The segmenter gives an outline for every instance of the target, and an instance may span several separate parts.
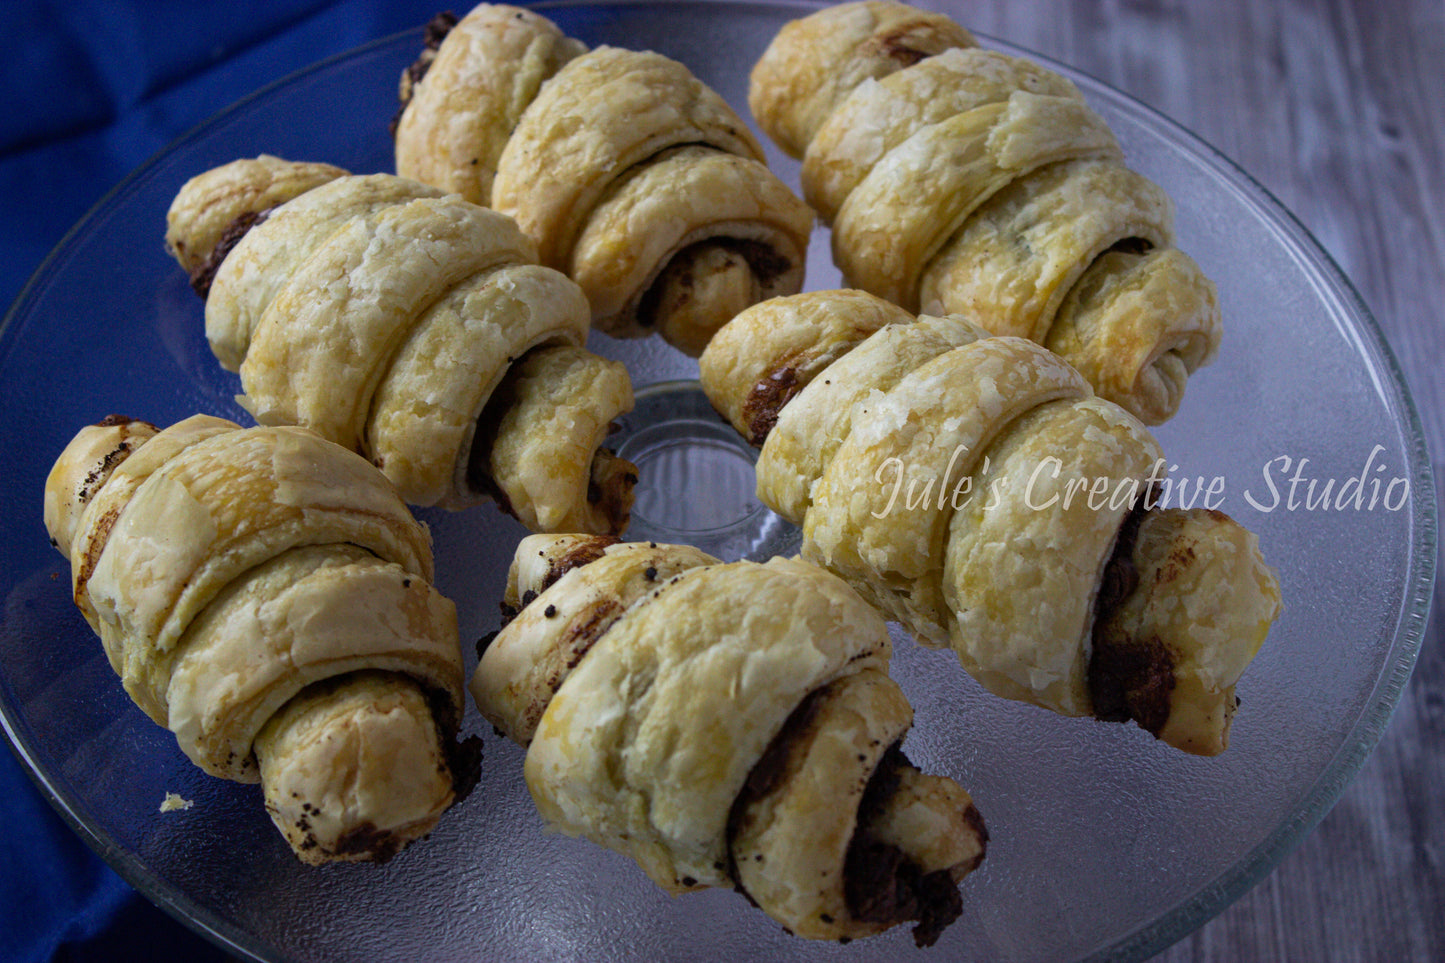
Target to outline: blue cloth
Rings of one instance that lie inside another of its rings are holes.
[[[67,3],[7,0],[0,4],[0,88],[8,93],[0,115],[0,304],[9,309],[26,281],[69,228],[127,174],[190,128],[248,93],[295,70],[378,37],[417,27],[447,5],[428,0],[277,0],[262,4],[210,4],[193,0],[73,0]],[[0,961],[224,960],[225,954],[143,899],[93,853],[44,800],[12,753],[0,748],[0,802],[7,824],[0,836]]]

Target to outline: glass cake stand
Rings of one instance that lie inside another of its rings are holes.
[[[1186,130],[1094,80],[1052,63],[1076,82],[1117,133],[1131,166],[1160,183],[1176,201],[1180,242],[1219,283],[1227,335],[1218,361],[1192,378],[1182,413],[1158,432],[1176,480],[1224,480],[1223,508],[1254,531],[1280,575],[1287,608],[1244,680],[1231,749],[1219,759],[1193,759],[1133,728],[1062,717],[988,696],[948,655],[895,638],[894,673],[917,709],[906,751],[923,769],[954,776],[973,793],[993,835],[987,862],[963,884],[964,915],[932,952],[936,959],[1024,960],[1144,957],[1200,925],[1261,878],[1327,811],[1377,741],[1411,671],[1423,632],[1436,560],[1433,483],[1418,421],[1396,365],[1363,303],[1316,243],[1259,185]],[[302,867],[263,813],[258,789],[207,778],[128,700],[68,594],[68,566],[46,543],[39,498],[50,464],[77,428],[116,411],[165,425],[202,410],[249,423],[233,399],[240,384],[213,362],[201,329],[202,307],[162,248],[163,215],[181,182],[208,167],[263,152],[340,164],[356,172],[391,170],[389,121],[398,75],[420,47],[418,32],[380,41],[280,81],[230,108],[133,174],[75,228],[36,275],[0,329],[0,400],[12,511],[0,514],[0,717],[35,781],[80,835],[149,898],[243,957],[271,960],[728,958],[735,960],[890,960],[912,945],[905,930],[842,947],[795,940],[730,891],[666,897],[630,862],[591,844],[546,833],[521,781],[522,753],[469,712],[465,729],[486,736],[482,785],[427,839],[384,866]],[[656,340],[621,342],[594,334],[592,349],[627,362],[639,400],[615,442],[644,469],[631,537],[691,541],[726,558],[794,551],[798,533],[752,499],[751,454],[696,393],[696,364]],[[812,8],[781,4],[641,3],[547,7],[563,29],[587,42],[655,49],[684,61],[745,114],[746,73],[780,25]],[[493,630],[507,566],[522,529],[489,506],[461,513],[421,512],[434,533],[440,589],[457,602],[464,641]],[[1302,506],[1306,482],[1359,478],[1384,496],[1373,511]],[[821,229],[811,248],[808,288],[839,286]],[[194,801],[187,811],[157,812],[167,791]],[[773,152],[775,170],[796,187],[798,166]]]

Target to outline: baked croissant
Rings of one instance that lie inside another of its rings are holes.
[[[211,775],[263,785],[266,809],[300,859],[313,864],[336,860],[383,860],[430,830],[475,773],[455,738],[461,714],[463,673],[454,606],[433,587],[430,538],[380,473],[362,458],[304,429],[277,426],[242,429],[228,421],[198,414],[165,430],[117,415],[80,431],[60,455],[46,481],[43,516],[53,544],[72,562],[74,598],[132,698],[154,721],[172,730],[186,756]]]
[[[373,460],[412,505],[462,508],[491,497],[532,530],[621,531],[627,523],[637,469],[601,445],[614,418],[632,408],[631,383],[623,366],[582,350],[588,331],[588,303],[576,285],[556,271],[537,265],[535,247],[510,219],[429,186],[390,175],[353,176],[330,165],[291,162],[265,155],[207,170],[184,184],[168,212],[167,246],[206,299],[206,333],[222,366],[239,371],[245,395],[237,400],[262,424],[300,424]]]
[[[1216,355],[1222,326],[1214,288],[1195,262],[1174,246],[1173,206],[1160,187],[1123,166],[1117,140],[1068,79],[1030,62],[976,46],[970,34],[945,17],[886,0],[834,5],[783,27],[751,74],[750,107],[762,127],[786,152],[802,159],[804,197],[832,228],[833,254],[848,287],[865,289],[913,312],[966,314],[995,333],[1040,341],[1083,373],[1099,395],[1126,408],[1147,424],[1160,424],[1177,412],[1189,374]]]
[[[509,620],[486,647],[469,687],[482,713],[501,733],[528,747],[524,775],[544,820],[564,833],[586,837],[635,859],[655,882],[673,894],[705,886],[733,886],[794,934],[815,939],[853,939],[916,919],[919,945],[930,944],[962,911],[956,883],[982,861],[988,833],[968,794],[950,779],[921,774],[898,749],[913,712],[887,671],[891,643],[881,618],[837,578],[795,559],[723,564],[689,546],[625,543],[603,536],[536,535],[521,541],[511,567],[504,605]]]
[[[952,647],[970,673],[996,694],[1070,714],[1134,721],[1164,741],[1191,753],[1213,755],[1227,748],[1235,685],[1280,611],[1279,582],[1259,553],[1255,536],[1218,511],[1169,509],[1159,506],[1163,464],[1157,442],[1129,412],[1093,394],[1084,378],[1057,356],[1025,338],[995,336],[958,315],[918,318],[859,290],[796,295],[753,306],[724,327],[701,358],[702,385],[716,408],[761,450],[757,464],[758,496],[768,506],[803,528],[802,556],[833,571],[925,644]]]
[[[512,216],[537,243],[542,264],[564,271],[582,287],[591,305],[593,326],[619,338],[656,333],[695,357],[720,325],[753,302],[800,290],[813,214],[765,165],[762,147],[728,104],[682,65],[657,53],[603,47],[590,51],[538,14],[513,6],[481,4],[458,22],[438,18],[428,29],[428,49],[401,79],[402,110],[394,128],[397,172],[453,191]]]

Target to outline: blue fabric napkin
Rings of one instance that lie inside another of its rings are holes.
[[[30,276],[73,224],[130,172],[187,130],[241,97],[293,71],[377,38],[420,26],[447,4],[429,0],[276,0],[262,4],[203,3],[196,0],[73,0],[67,3],[9,0],[0,5],[0,88],[8,92],[0,124],[0,301],[7,311]],[[0,836],[0,961],[224,960],[227,955],[143,899],[97,857],[44,800],[12,753],[0,748],[0,802],[7,824]],[[464,14],[471,4],[451,7]]]

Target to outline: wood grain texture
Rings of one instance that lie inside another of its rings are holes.
[[[1148,0],[1066,4],[1034,0],[958,0],[928,4],[970,27],[1073,65],[1155,107],[1203,137],[1263,184],[1310,230],[1351,279],[1383,329],[1413,391],[1438,477],[1445,447],[1445,86],[1445,4],[1437,0]],[[1445,959],[1445,590],[1439,585],[1418,666],[1380,745],[1322,823],[1274,872],[1222,914],[1157,958],[1168,963],[1231,961],[1429,961]]]

